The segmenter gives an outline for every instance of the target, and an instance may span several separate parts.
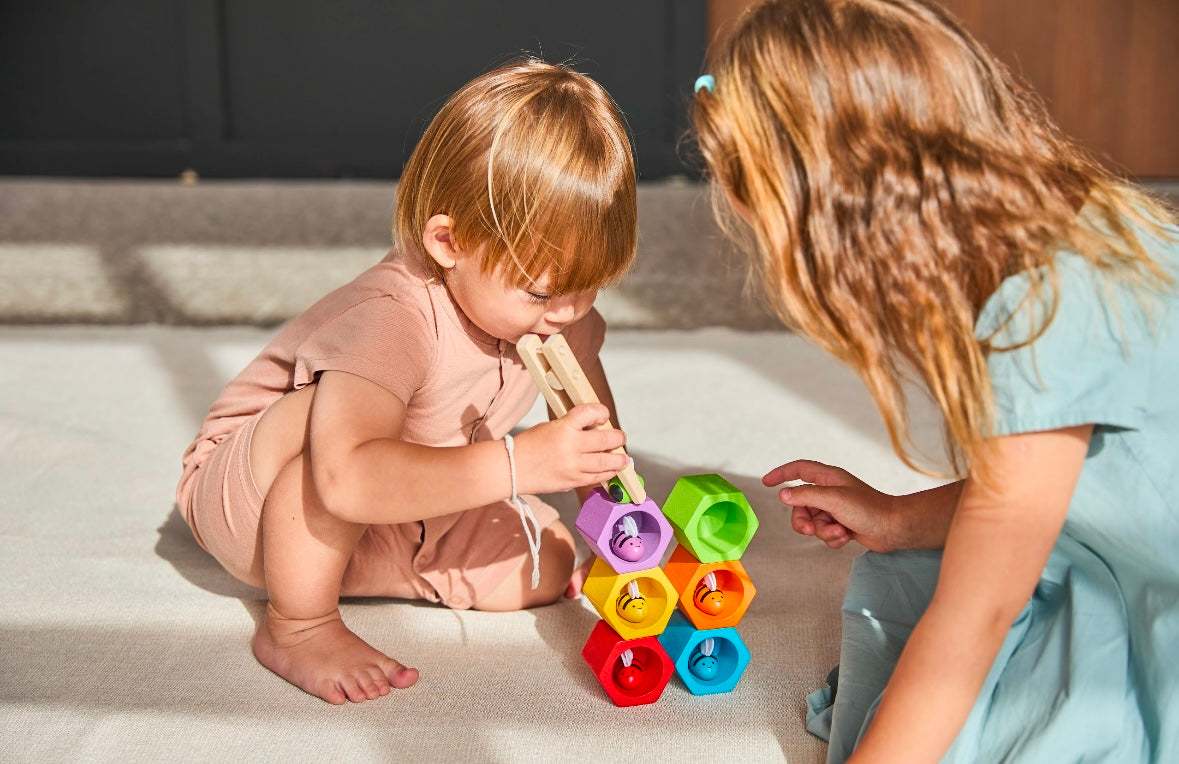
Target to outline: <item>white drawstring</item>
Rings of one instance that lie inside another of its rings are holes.
[[[535,590],[538,586],[540,577],[539,566],[539,552],[541,545],[541,536],[539,526],[534,514],[527,502],[519,497],[517,491],[517,478],[514,457],[514,440],[510,434],[505,434],[504,441],[508,456],[511,481],[511,500],[518,510],[526,539],[528,543],[533,565],[531,581],[531,588]]]

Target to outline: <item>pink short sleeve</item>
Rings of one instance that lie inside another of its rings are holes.
[[[311,382],[323,371],[344,371],[367,379],[387,390],[406,404],[427,378],[436,360],[437,337],[433,322],[418,308],[386,295],[368,299],[349,308],[324,324],[308,337],[296,351],[294,384],[297,389]]]

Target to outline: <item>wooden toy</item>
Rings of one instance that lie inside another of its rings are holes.
[[[656,637],[650,636],[626,641],[604,621],[598,621],[582,650],[582,655],[612,702],[621,707],[652,703],[658,700],[675,671],[672,661]]]
[[[637,581],[632,579],[627,585],[627,589],[620,594],[617,603],[617,609],[620,616],[630,623],[640,623],[644,620],[646,613],[646,600],[642,595]]]
[[[649,497],[637,504],[617,503],[603,489],[595,488],[583,504],[575,523],[576,528],[595,556],[606,561],[617,573],[628,573],[658,566],[674,535],[671,526],[658,506]]]
[[[703,681],[709,681],[714,680],[719,672],[719,659],[714,655],[715,645],[715,638],[709,637],[701,641],[689,661],[689,670],[694,676]]]
[[[618,686],[626,690],[634,690],[640,683],[644,675],[642,662],[635,658],[632,649],[626,649],[620,655],[619,660],[613,676]]]
[[[744,495],[734,486],[719,475],[707,474],[683,477],[677,481],[663,506],[663,512],[672,526],[676,540],[701,562],[708,563],[740,559],[760,523]]]
[[[693,603],[698,610],[710,615],[717,615],[723,610],[725,602],[725,592],[717,586],[716,573],[708,572],[697,586],[693,596]]]
[[[618,504],[633,503],[638,503],[629,494],[620,480],[617,476],[606,483],[607,492],[613,501]],[[645,486],[645,482],[641,476],[639,476],[639,482]]]
[[[610,699],[619,707],[656,702],[674,670],[691,693],[699,695],[732,691],[749,661],[749,652],[732,626],[741,619],[755,591],[739,561],[759,524],[742,492],[718,475],[697,475],[679,479],[662,510],[647,496],[643,482],[630,466],[589,494],[575,525],[596,557],[582,590],[601,617],[581,652]],[[553,335],[545,341],[530,333],[516,344],[520,356],[553,413],[562,417],[574,406],[599,401],[563,336]],[[673,535],[680,542],[665,570],[657,567]]]
[[[610,551],[619,558],[628,562],[635,562],[642,558],[644,543],[639,533],[637,523],[631,515],[623,515],[610,544]]]
[[[677,673],[688,690],[695,695],[717,694],[731,691],[739,681],[750,661],[750,653],[735,629],[728,627],[718,629],[698,630],[681,612],[676,612],[658,639],[675,666]]]
[[[543,342],[537,334],[526,334],[516,343],[517,351],[550,408],[558,417],[563,416],[575,405],[600,402],[564,337],[557,333]],[[620,471],[617,478],[633,503],[642,503],[646,498],[645,488],[631,465]],[[609,481],[602,486],[608,493],[610,486]],[[600,427],[607,430],[611,425],[604,423]],[[615,451],[625,454],[625,449],[621,447]]]
[[[663,569],[666,576],[678,593],[678,605],[681,612],[700,630],[736,626],[744,615],[756,593],[756,589],[741,562],[736,560],[708,563],[700,563],[685,546],[676,546]]]
[[[675,609],[678,595],[661,569],[657,567],[623,574],[616,573],[607,562],[600,558],[595,560],[583,586],[583,593],[604,620],[623,638],[632,639],[660,634]]]

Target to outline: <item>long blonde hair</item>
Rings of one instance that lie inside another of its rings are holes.
[[[591,78],[566,67],[526,58],[503,65],[474,79],[449,98],[427,128],[404,169],[398,184],[393,236],[399,248],[442,276],[432,258],[421,256],[420,238],[431,215],[450,215],[454,240],[462,249],[483,250],[482,267],[486,273],[503,264],[517,285],[529,286],[548,274],[552,293],[565,293],[597,288],[619,280],[633,262],[637,237],[636,182],[630,139],[623,117],[605,90]]]
[[[985,362],[997,336],[975,339],[975,324],[983,305],[1005,277],[1026,272],[1030,282],[1029,301],[1055,293],[1054,254],[1063,249],[1075,252],[1102,271],[1138,287],[1163,285],[1169,278],[1146,253],[1130,222],[1142,223],[1157,233],[1172,216],[1160,203],[1114,177],[1058,132],[1039,102],[942,8],[923,0],[777,0],[750,9],[709,57],[715,87],[699,91],[692,107],[696,137],[722,224],[731,232],[752,234],[766,291],[782,320],[858,371],[884,418],[894,450],[911,468],[939,475],[914,459],[905,381],[915,378],[927,388],[944,418],[951,474],[962,476],[993,427],[993,399]],[[1033,342],[1056,314],[1052,300],[1043,321],[1020,345]]]

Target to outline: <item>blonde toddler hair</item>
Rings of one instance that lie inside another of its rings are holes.
[[[623,117],[605,90],[592,79],[567,67],[527,58],[501,66],[473,80],[449,98],[429,125],[405,167],[398,184],[393,236],[399,248],[441,276],[436,262],[421,255],[421,237],[429,218],[439,213],[451,216],[454,241],[462,250],[482,251],[482,270],[487,273],[502,265],[508,278],[524,288],[550,276],[549,290],[557,294],[594,289],[619,280],[633,262],[637,237],[636,180],[630,140]]]

